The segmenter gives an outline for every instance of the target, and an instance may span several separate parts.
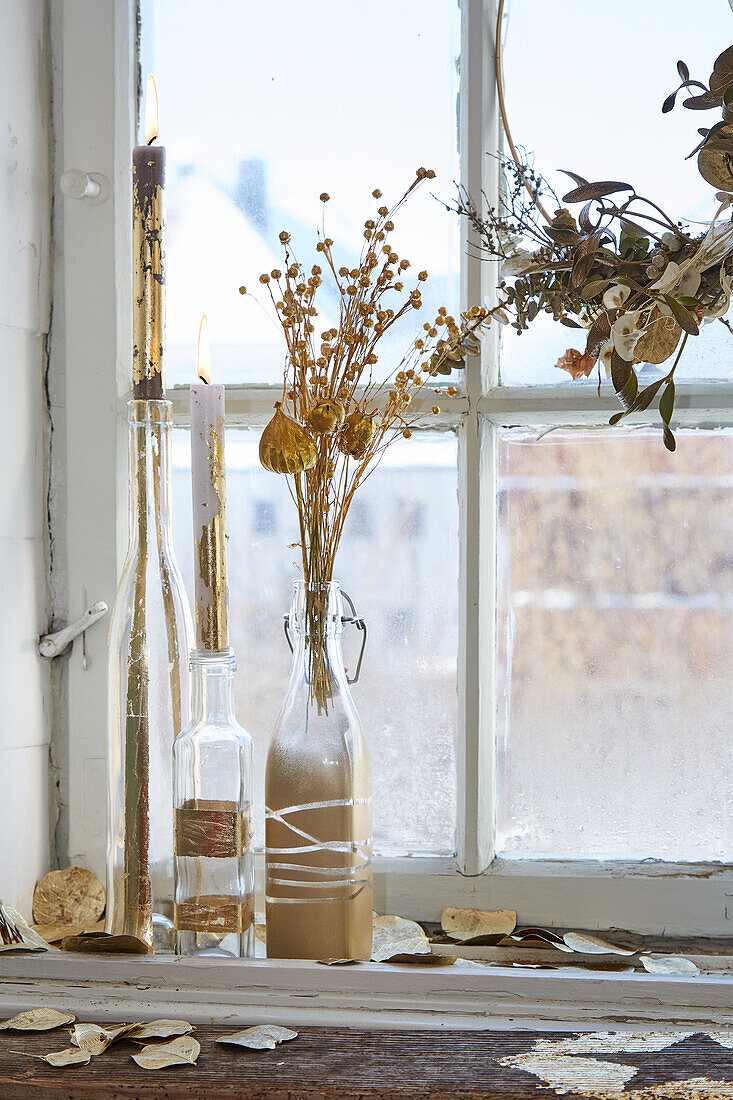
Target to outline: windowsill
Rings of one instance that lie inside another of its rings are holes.
[[[2,1013],[6,1016],[40,1005],[73,1010],[81,1019],[133,1020],[161,1016],[186,1019],[193,1023],[273,1022],[297,1026],[313,1025],[368,1028],[553,1029],[616,1030],[664,1027],[706,1031],[733,1026],[733,971],[706,973],[693,977],[580,971],[576,969],[539,970],[524,968],[382,964],[369,963],[331,967],[308,961],[200,959],[124,956],[94,957],[56,953],[1,957]]]

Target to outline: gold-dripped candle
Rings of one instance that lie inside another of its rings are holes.
[[[195,560],[196,647],[201,650],[220,651],[229,647],[226,502],[224,449],[225,407],[224,385],[210,384],[210,355],[207,320],[202,317],[198,341],[197,372],[201,382],[191,385],[190,396],[193,513]]]
[[[133,398],[138,399],[162,399],[165,394],[164,369],[164,305],[165,283],[164,193],[165,147],[154,144],[158,136],[158,107],[155,83],[151,75],[148,80],[146,103],[145,145],[134,147],[133,155]]]

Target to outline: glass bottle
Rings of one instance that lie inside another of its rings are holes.
[[[173,550],[171,504],[171,456],[172,404],[165,400],[132,400],[128,405],[130,483],[129,500],[129,544],[110,624],[109,651],[107,932],[137,936],[157,951],[173,951],[173,863],[172,744],[188,719],[189,679],[186,663],[192,639],[190,608]]]
[[[246,957],[254,954],[254,862],[252,844],[252,739],[235,720],[233,698],[236,663],[233,649],[217,651],[193,650],[190,659],[192,678],[192,720],[174,743],[175,918],[177,954]]]
[[[266,772],[266,906],[268,958],[370,959],[372,946],[371,769],[368,751],[345,671],[341,645],[343,618],[342,596],[338,582],[308,587],[300,580],[296,584],[288,624],[294,636],[292,670],[286,698],[278,716],[268,754]]]

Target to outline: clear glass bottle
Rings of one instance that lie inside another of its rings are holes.
[[[132,400],[128,405],[130,482],[129,501],[129,544],[110,624],[109,650],[107,931],[138,936],[157,951],[173,951],[173,867],[172,752],[174,740],[188,719],[189,681],[187,662],[192,636],[190,608],[173,550],[171,506],[171,457],[172,405],[166,400]]]
[[[288,624],[294,636],[292,670],[286,698],[278,717],[266,764],[266,906],[268,958],[370,959],[372,944],[371,770],[368,750],[347,680],[341,646],[343,619],[342,596],[337,582],[307,588],[301,580],[296,585]]]
[[[236,664],[233,649],[217,651],[194,650],[189,661],[192,674],[192,720],[174,744],[175,918],[177,954],[246,957],[254,954],[254,862],[252,842],[252,739],[235,720],[233,695]]]

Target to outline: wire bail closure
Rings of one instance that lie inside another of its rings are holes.
[[[344,625],[353,624],[362,634],[361,646],[354,675],[350,677],[347,672],[346,678],[349,686],[358,682],[360,675],[367,639],[367,626],[364,619],[356,615],[355,607],[353,601],[345,591],[341,590],[341,595],[348,603],[351,613],[347,616],[341,616],[341,623]],[[290,633],[290,614],[284,614],[283,619],[284,632],[291,654],[295,652]]]

